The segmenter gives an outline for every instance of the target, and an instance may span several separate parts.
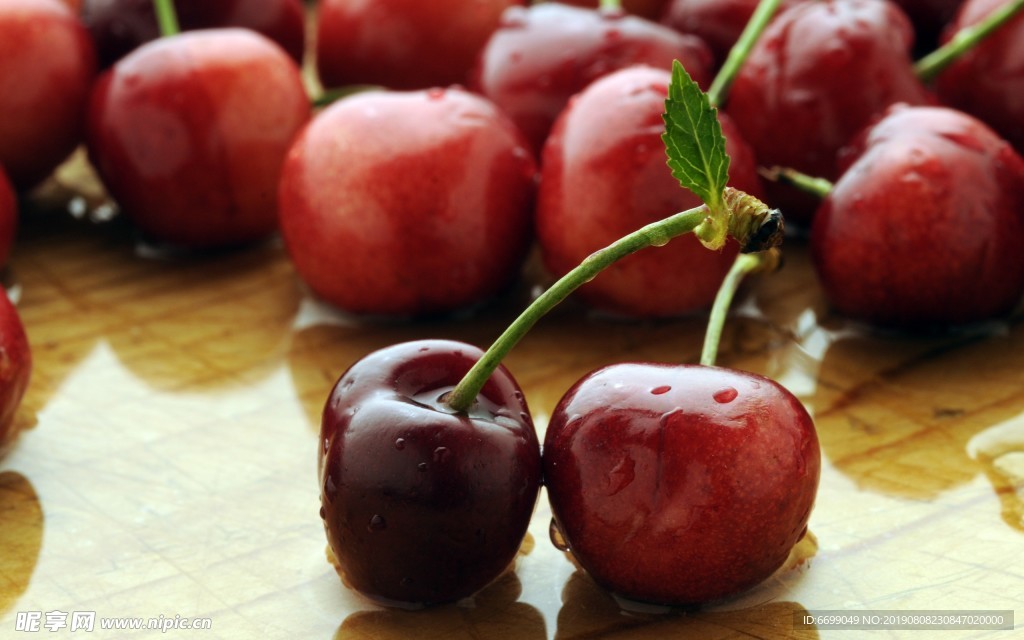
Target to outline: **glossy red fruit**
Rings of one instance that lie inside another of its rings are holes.
[[[749,373],[711,367],[626,362],[600,369],[584,377],[566,393],[554,410],[544,439],[544,478],[556,523],[577,562],[605,589],[629,599],[672,605],[702,603],[735,595],[763,581],[784,563],[791,549],[804,535],[818,486],[821,455],[813,422],[797,398],[774,381]]]
[[[682,33],[694,34],[704,40],[710,46],[718,65],[722,63],[746,26],[760,0],[669,0],[660,18],[660,22]],[[803,0],[783,0],[777,12],[781,11]]]
[[[516,277],[532,239],[531,222],[536,166],[517,129],[491,102],[460,89],[434,89],[416,92],[370,91],[338,101],[320,113],[297,139],[288,156],[281,181],[281,226],[286,246],[299,275],[317,295],[333,305],[355,313],[415,316],[444,313],[480,302],[505,289]]]
[[[68,8],[56,0],[3,0],[0,4],[0,162],[18,191],[25,191],[42,181],[76,148],[82,137],[86,105],[96,66],[94,49],[88,34]]]
[[[617,11],[603,11],[575,8],[555,2],[547,2],[524,8],[516,7],[504,12],[501,26],[488,41],[470,77],[469,87],[489,98],[505,111],[525,134],[535,150],[539,151],[553,123],[571,97],[600,76],[637,63],[670,70],[673,60],[678,59],[697,82],[706,88],[711,79],[711,57],[706,45],[697,38],[680,34],[658,24]]]
[[[938,95],[944,103],[968,112],[984,121],[1012,143],[1020,153],[1024,153],[1024,15],[1017,15],[975,47],[961,56],[938,77],[936,85]],[[947,30],[946,39],[956,32],[979,22],[1005,3],[1001,0],[968,0],[963,5],[956,19]]]
[[[309,118],[310,106],[297,65],[281,48],[255,32],[238,28],[195,31],[153,41],[132,52],[99,78],[91,99],[88,127],[88,153],[109,192],[139,229],[154,241],[191,248],[237,245],[267,237],[277,231],[277,184],[286,151],[300,128]]]
[[[812,228],[811,245],[814,262],[829,300],[839,312],[874,324],[906,326],[956,324],[987,319],[1009,311],[1024,294],[1024,162],[1009,144],[975,118],[950,109],[933,107],[894,107],[852,145],[843,175],[818,211]]]
[[[2,167],[0,167],[0,269],[6,267],[17,229],[18,217],[18,210],[16,197],[12,187]]]
[[[190,30],[223,27],[240,27],[256,31],[281,45],[300,64],[303,58],[305,39],[305,10],[300,0],[177,0],[174,4],[181,29]],[[93,36],[102,68],[108,67],[135,48],[160,36],[153,0],[83,0],[82,19]]]
[[[396,89],[418,89],[462,83],[484,44],[498,26],[501,14],[507,7],[524,4],[522,0],[380,0],[354,2],[349,0],[320,0],[318,11],[316,64],[321,82],[327,87],[364,84],[379,85]]]
[[[680,186],[667,167],[662,137],[664,105],[671,72],[647,67],[632,67],[604,76],[577,96],[559,119],[543,151],[541,180],[536,214],[538,239],[545,266],[558,277],[575,267],[592,252],[645,225],[702,203],[694,194]],[[709,251],[690,233],[660,248],[650,248],[620,260],[578,290],[578,296],[592,306],[618,314],[641,317],[675,316],[709,307],[739,248],[735,242],[729,242],[723,251]],[[756,196],[762,194],[753,154],[723,114],[722,124],[730,159],[730,185]]]
[[[668,0],[622,0],[621,5],[625,12],[634,15],[649,19],[656,20],[662,13]],[[557,0],[558,3],[582,7],[598,8],[602,0]]]
[[[757,43],[736,78],[729,95],[727,109],[745,139],[751,144],[761,166],[784,166],[833,181],[838,177],[836,152],[885,108],[893,103],[925,104],[931,97],[914,74],[909,53],[914,39],[909,19],[893,4],[879,0],[825,0],[798,4],[778,15]],[[768,202],[782,210],[788,221],[808,224],[819,201],[788,186],[768,185]]]
[[[491,377],[468,414],[454,414],[442,400],[481,355],[480,349],[454,341],[427,340],[400,344],[375,352],[357,362],[339,379],[326,404],[323,415],[319,461],[322,515],[330,548],[345,582],[363,595],[388,604],[417,605],[448,602],[472,595],[509,568],[525,535],[535,505],[541,474],[539,445],[522,392],[508,371],[501,366]]]
[[[0,457],[12,446],[19,433],[15,420],[15,415],[28,386],[31,375],[32,359],[30,347],[19,314],[4,292],[0,292],[0,352],[3,356],[0,360]]]

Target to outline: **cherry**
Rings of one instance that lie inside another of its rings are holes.
[[[888,110],[879,122],[859,136],[842,159],[844,172],[822,204],[812,225],[811,246],[815,266],[831,303],[840,313],[876,324],[904,326],[956,324],[986,319],[1010,311],[1024,292],[1024,160],[1004,140],[975,118],[948,108],[896,106]]]
[[[0,293],[0,351],[3,355],[0,371],[0,457],[10,448],[20,431],[14,419],[30,380],[32,367],[32,353],[18,312],[5,293]],[[3,207],[3,195],[0,193],[0,208]]]
[[[965,53],[938,76],[936,87],[939,96],[944,103],[970,113],[987,123],[1024,153],[1024,50],[1024,15],[1018,15],[970,51]],[[966,0],[956,19],[947,30],[946,39],[965,28],[979,23],[1005,4],[1005,0]]]
[[[202,2],[178,0],[175,4],[182,29],[189,30],[219,27],[241,27],[254,30],[277,42],[300,64],[303,58],[305,39],[305,11],[301,0],[206,0]],[[161,36],[152,0],[83,0],[82,19],[95,40],[101,65],[106,68],[142,44]]]
[[[542,170],[536,217],[538,238],[544,263],[553,274],[562,276],[591,253],[619,237],[674,212],[701,204],[694,194],[681,188],[665,164],[665,153],[661,138],[665,100],[671,75],[668,71],[646,67],[632,67],[604,76],[582,91],[561,115],[543,151]],[[662,247],[622,259],[579,290],[580,297],[591,305],[614,313],[645,317],[674,316],[708,307],[739,248],[734,241],[721,252],[707,251],[692,234]],[[730,185],[754,195],[762,194],[753,154],[724,113],[721,121],[731,162]]]
[[[511,6],[523,4],[523,0],[430,0],[374,0],[370,2],[352,2],[348,0],[320,0],[318,9],[316,64],[321,82],[327,87],[362,84],[380,85],[397,89],[418,89],[462,83],[482,47],[498,25],[502,11]]]
[[[47,177],[81,143],[85,106],[95,74],[95,55],[89,35],[68,8],[56,0],[4,0],[0,5],[0,161],[17,190],[26,191]]]
[[[780,384],[755,374],[698,365],[623,363],[602,368],[585,376],[566,393],[553,411],[544,442],[544,480],[557,525],[574,558],[603,587],[624,598],[674,605],[701,603],[734,595],[761,582],[781,566],[806,529],[819,478],[820,452],[812,420],[798,400]]]
[[[411,92],[369,91],[340,100],[322,111],[295,141],[282,171],[280,212],[283,237],[298,274],[318,296],[338,307],[355,313],[415,316],[443,313],[475,304],[505,289],[516,277],[532,239],[531,218],[536,166],[517,129],[492,103],[466,91],[454,88]]]
[[[908,18],[893,4],[876,0],[826,0],[798,4],[777,15],[755,46],[733,83],[726,107],[744,138],[751,144],[761,165],[780,165],[832,180],[839,176],[835,157],[839,149],[886,107],[897,102],[922,105],[932,100],[915,73],[909,56],[914,36]],[[818,201],[785,185],[768,185],[768,200],[786,212],[787,220],[808,224]]]
[[[470,88],[488,97],[506,112],[529,139],[534,149],[539,151],[553,123],[570,98],[597,78],[615,70],[636,64],[644,64],[669,70],[674,59],[678,59],[703,88],[710,83],[711,56],[705,44],[696,37],[681,34],[650,21],[626,14],[619,10],[594,10],[577,8],[555,2],[534,4],[528,8],[515,7],[505,12],[501,25],[486,44],[468,82]]]
[[[0,268],[4,267],[7,263],[14,240],[18,221],[18,213],[17,202],[13,188],[1,166],[0,168]]]
[[[124,212],[150,239],[173,245],[200,248],[240,244],[267,237],[277,230],[276,187],[286,150],[311,111],[297,64],[279,47],[254,31],[232,28],[188,32],[157,40],[132,51],[98,79],[91,98],[87,139],[89,155],[108,190]]]
[[[760,0],[669,0],[659,21],[664,24],[682,33],[695,34],[707,43],[719,64],[724,61],[753,14]],[[783,10],[803,0],[783,0],[779,10]]]
[[[502,366],[491,375],[467,412],[457,412],[446,405],[445,395],[482,355],[476,347],[452,341],[428,340],[400,344],[377,351],[358,361],[338,380],[324,408],[318,466],[323,520],[330,547],[345,582],[363,595],[388,604],[421,605],[459,600],[486,586],[509,567],[525,535],[536,502],[541,474],[539,445],[524,397],[510,373]]]

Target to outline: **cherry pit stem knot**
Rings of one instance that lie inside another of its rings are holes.
[[[175,35],[180,33],[180,27],[174,5],[172,0],[153,0],[156,15],[160,30],[161,35],[165,37]]]
[[[592,279],[611,264],[643,248],[664,246],[673,238],[687,233],[710,229],[723,230],[739,242],[744,252],[759,252],[776,247],[782,242],[783,234],[782,218],[778,211],[771,209],[749,194],[727,187],[723,193],[724,211],[712,212],[705,204],[673,215],[640,228],[590,255],[535,299],[509,326],[487,350],[445,399],[450,408],[457,412],[466,412],[473,404],[486,382],[507,354],[539,319],[579,287]]]

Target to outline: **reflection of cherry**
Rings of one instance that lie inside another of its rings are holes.
[[[49,175],[81,141],[85,107],[96,66],[94,48],[86,30],[65,6],[55,0],[3,0],[0,4],[0,162],[18,191],[26,191]]]
[[[4,551],[0,556],[0,573],[5,579],[0,589],[0,616],[15,604],[28,587],[38,559],[42,541],[44,525],[44,515],[37,495],[32,485],[24,476],[12,471],[2,471],[0,475],[0,514],[3,524],[0,528],[0,546]]]
[[[492,374],[467,414],[449,409],[444,398],[483,353],[477,348],[457,342],[434,340],[399,344],[373,353],[355,363],[338,381],[324,408],[319,456],[322,514],[329,544],[346,584],[368,597],[384,602],[415,605],[451,602],[475,593],[506,571],[523,541],[535,504],[540,482],[540,449],[523,395],[507,370],[500,368]]]
[[[805,531],[817,488],[821,456],[813,423],[798,399],[774,381],[753,374],[705,366],[642,364],[619,364],[590,373],[567,392],[553,412],[544,441],[544,477],[554,516],[575,559],[604,587],[625,598],[668,604],[700,603],[738,594],[764,580],[782,565]]]

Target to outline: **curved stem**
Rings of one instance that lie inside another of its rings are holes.
[[[715,366],[723,327],[732,301],[738,288],[744,277],[753,272],[775,268],[779,262],[779,253],[776,249],[763,252],[743,254],[738,255],[718,290],[710,313],[700,360],[700,364],[706,366]]]
[[[707,93],[712,106],[718,106],[722,104],[731,85],[754,45],[777,11],[782,0],[761,0],[737,41],[732,48]]]
[[[173,0],[153,0],[161,35],[166,37],[180,33],[180,28],[175,8],[173,4]]]
[[[576,267],[558,280],[523,311],[497,339],[449,394],[447,400],[448,405],[455,411],[464,412],[472,405],[486,382],[505,356],[542,316],[567,297],[570,293],[616,261],[643,248],[664,245],[672,238],[690,232],[708,216],[708,209],[703,205],[676,214],[648,225],[591,254]]]
[[[768,180],[793,186],[807,193],[824,199],[830,193],[834,185],[827,179],[808,175],[791,168],[774,166],[774,167],[759,169],[759,173]]]
[[[916,75],[924,82],[930,82],[948,66],[963,54],[971,49],[1014,16],[1024,7],[1024,0],[1013,0],[995,10],[979,23],[965,28],[959,31],[944,45],[919,60],[914,67]]]

